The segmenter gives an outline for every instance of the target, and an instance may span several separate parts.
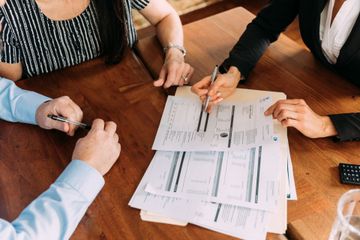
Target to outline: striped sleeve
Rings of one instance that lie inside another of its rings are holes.
[[[144,9],[148,4],[149,4],[150,0],[131,0],[131,6],[133,9],[140,10]]]
[[[1,26],[0,39],[0,61],[3,62],[12,64],[21,62],[20,55],[21,57],[20,51],[19,44],[11,29],[1,11],[0,12],[0,22]]]

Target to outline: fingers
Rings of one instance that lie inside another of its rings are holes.
[[[284,120],[289,119],[297,120],[301,120],[302,118],[300,114],[296,112],[287,110],[283,110],[276,116],[278,117],[274,117],[272,118],[276,119],[281,122]]]
[[[119,142],[119,138],[118,134],[115,133],[113,137],[114,142]]]
[[[280,122],[282,126],[287,127],[293,127],[300,131],[304,131],[303,126],[307,120],[306,119],[306,109],[305,109],[307,106],[305,101],[301,99],[290,99],[288,100],[280,100],[278,101],[267,109],[264,114],[267,116],[272,115],[274,120],[275,119],[276,119]]]
[[[272,115],[274,120],[275,119],[276,119],[284,125],[283,121],[288,119],[295,120],[302,120],[303,116],[301,109],[303,108],[303,106],[294,104],[292,103],[300,103],[299,101],[287,100],[281,100],[279,101],[278,101],[266,110],[264,114],[267,116]]]
[[[184,85],[184,81],[185,75],[183,73],[185,68],[185,64],[181,64],[180,66],[177,66],[176,70],[175,68],[172,70],[176,72],[175,82],[171,85],[178,85],[180,86]]]
[[[74,121],[81,122],[83,115],[83,113],[79,106],[72,101],[68,96],[62,96],[64,97],[57,98],[50,101],[45,102],[39,106],[36,112],[36,120],[40,127],[47,129],[56,129],[67,133],[68,135],[73,136],[75,131],[77,127],[71,124],[66,123],[50,119],[47,115],[58,115],[67,119]]]
[[[207,110],[206,108],[206,112],[210,113],[214,107],[222,101],[224,100],[223,98],[219,97],[215,100],[210,101]]]
[[[176,81],[177,77],[178,79],[178,75],[176,69],[176,68],[171,65],[171,66],[168,67],[168,71],[167,73],[166,80],[163,86],[165,87],[163,88],[168,88],[172,86]]]
[[[183,69],[180,77],[179,84],[181,86],[185,85],[189,83],[189,80],[192,76],[194,70],[193,69],[189,64],[185,64],[184,68]]]
[[[93,121],[92,128],[91,130],[94,131],[104,131],[110,135],[108,136],[113,136],[114,143],[119,141],[119,137],[117,133],[116,134],[117,125],[114,121],[104,122],[105,121],[101,119],[97,119]]]
[[[299,126],[300,122],[298,120],[290,119],[286,119],[282,121],[281,122],[282,126],[287,127],[293,127],[297,129],[298,130],[299,130]]]
[[[83,115],[83,113],[79,106],[72,101],[69,97],[65,96],[54,100],[52,101],[54,102],[49,104],[53,104],[52,110],[50,111],[52,115],[53,114],[62,116],[70,120],[81,122]],[[60,123],[56,121],[52,121],[52,128],[58,129],[58,130],[66,132],[68,135],[73,136],[77,127],[77,126],[70,124],[64,123],[58,124]]]
[[[209,96],[213,98],[214,98],[217,93],[219,92],[220,88],[221,88],[225,85],[226,81],[225,83],[225,78],[224,78],[220,75],[215,81],[212,85],[209,90]]]
[[[190,68],[186,75],[184,75],[188,77],[187,78],[185,82],[185,84],[189,84],[189,82],[192,77],[194,73],[194,68],[189,65],[189,69]]]
[[[207,76],[195,84],[191,87],[191,91],[200,97],[208,94],[208,87],[210,86],[211,82],[211,77],[209,76]]]
[[[192,77],[194,70],[189,64],[184,62],[183,58],[182,56],[180,60],[175,58],[171,59],[167,59],[164,64],[160,73],[159,78],[158,80],[154,82],[154,86],[163,86],[164,88],[168,88],[174,85],[178,85],[181,86],[185,84],[188,84],[190,78]]]
[[[95,131],[104,130],[105,124],[105,122],[101,119],[95,119],[93,122],[91,130]]]
[[[271,106],[264,112],[265,116],[273,115],[274,118],[277,118],[278,114],[283,110],[288,110],[292,111],[297,112],[303,111],[303,107],[307,106],[306,102],[302,99],[289,99],[285,100],[280,100]]]
[[[279,114],[285,111],[286,112],[292,112],[296,113],[299,112],[301,106],[289,104],[282,103],[278,103],[273,110],[273,112],[272,114],[274,119],[277,118],[278,118]]]
[[[117,127],[117,126],[114,122],[110,121],[111,122],[106,122],[105,125],[105,131],[111,135],[114,135],[116,131]]]
[[[54,129],[67,133],[69,133],[70,128],[70,124],[58,121],[53,120],[49,120],[53,122],[51,122],[51,127],[48,128],[50,129]]]
[[[153,84],[155,87],[159,87],[163,86],[164,82],[165,82],[166,74],[166,69],[163,67],[160,72],[159,77],[160,78],[153,83]]]

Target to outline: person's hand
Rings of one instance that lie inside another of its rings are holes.
[[[182,86],[188,84],[193,74],[194,70],[188,63],[185,63],[183,54],[179,50],[175,48],[170,48],[167,52],[166,58],[159,75],[159,79],[154,82],[154,87],[159,87],[163,86],[164,88],[168,88],[174,85]]]
[[[267,116],[272,115],[274,119],[276,119],[281,122],[282,126],[287,127],[293,127],[300,131],[304,135],[311,138],[317,138],[333,136],[337,135],[336,129],[328,116],[321,116],[317,114],[308,106],[304,100],[300,99],[293,99],[289,100],[280,100],[278,101],[267,109],[264,114]]]
[[[62,116],[70,120],[81,122],[83,115],[83,113],[79,106],[74,103],[69,97],[65,96],[49,101],[45,102],[39,106],[36,112],[36,121],[41,128],[48,129],[56,129],[64,132],[71,136],[73,136],[77,127],[77,126],[70,124],[53,120],[48,118],[48,114],[52,114]]]
[[[87,136],[83,138],[79,139],[74,150],[72,158],[74,160],[79,160],[83,161],[93,167],[103,175],[104,175],[109,171],[120,155],[121,147],[119,143],[119,137],[116,133],[117,125],[113,122],[105,122],[101,119],[97,119],[93,121],[92,127]]]
[[[241,75],[236,67],[231,67],[226,74],[219,74],[216,79],[214,83],[210,87],[211,81],[211,76],[207,76],[192,86],[191,90],[200,97],[201,101],[205,101],[207,96],[210,96],[209,106],[206,110],[207,112],[211,112],[212,107],[231,95],[233,94],[239,82]]]

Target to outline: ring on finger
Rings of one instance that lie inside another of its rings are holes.
[[[188,83],[188,78],[189,80],[188,74],[184,76],[183,74],[181,77],[184,81],[186,83]]]

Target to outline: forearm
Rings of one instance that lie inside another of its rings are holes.
[[[102,187],[104,183],[102,176],[97,171],[81,161],[72,161],[62,174],[50,188],[30,204],[19,216],[16,220],[11,223],[0,219],[0,239],[8,239],[12,240],[19,239],[68,239],[74,231],[79,222],[85,213],[87,209]]]
[[[36,124],[35,115],[37,109],[41,104],[49,99],[49,98],[39,94],[32,92],[23,90],[17,87],[14,82],[1,78],[0,79],[0,119],[13,122],[21,122],[25,123]]]
[[[257,26],[253,23],[248,25],[247,29],[233,48],[230,52],[228,57],[222,64],[227,71],[232,66],[237,68],[241,74],[242,77],[247,78],[249,74],[265,51],[270,44],[270,40],[263,31],[262,29]]]
[[[176,45],[183,46],[183,31],[181,22],[175,10],[171,10],[171,12],[159,22],[156,26],[157,36],[163,47],[164,47],[168,46],[170,42],[171,43]]]
[[[227,69],[231,66],[237,67],[241,73],[243,77],[247,78],[248,75],[268,47],[272,42],[276,41],[280,33],[284,31],[287,26],[291,23],[298,14],[299,6],[298,0],[272,0],[257,16],[247,27],[246,31],[245,31],[231,51],[228,58],[224,61],[223,66]]]

